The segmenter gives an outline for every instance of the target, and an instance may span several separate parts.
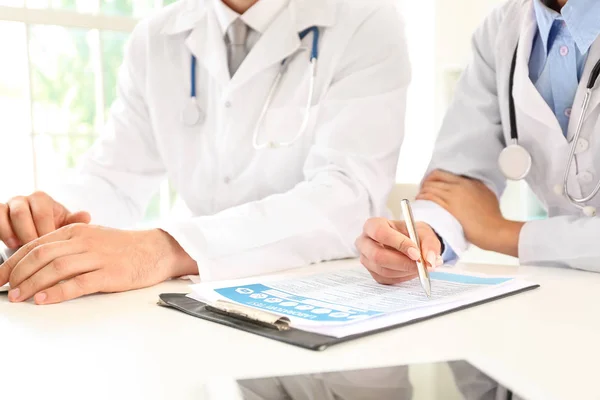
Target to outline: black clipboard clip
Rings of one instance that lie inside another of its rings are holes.
[[[291,329],[291,322],[289,318],[264,311],[221,300],[219,300],[211,304],[206,304],[205,309],[207,311],[215,313],[246,322],[277,330],[278,331],[286,331]],[[163,300],[163,299],[159,298],[157,304],[161,306],[170,307],[172,306]]]

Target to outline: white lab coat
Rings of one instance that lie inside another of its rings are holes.
[[[570,144],[564,136],[556,118],[529,78],[528,65],[533,41],[537,27],[532,0],[511,0],[492,12],[473,36],[473,59],[460,80],[455,96],[443,124],[429,170],[441,169],[483,180],[496,194],[501,195],[505,187],[505,179],[497,164],[498,156],[510,139],[509,102],[509,79],[511,62],[517,43],[519,44],[514,91],[520,142],[533,156],[533,169],[526,180],[549,213],[549,219],[527,222],[519,237],[519,256],[521,264],[563,266],[600,272],[600,247],[597,242],[600,231],[600,218],[586,217],[562,196],[555,193],[555,186],[561,184]],[[600,90],[596,89],[592,97],[574,166],[571,171],[569,189],[576,196],[590,193],[600,176],[600,138],[599,134]],[[458,221],[440,207],[430,202],[419,202],[415,206],[416,218],[428,222],[459,255],[468,246]],[[586,85],[592,68],[600,57],[600,39],[592,46],[574,103],[568,134],[569,141],[573,137],[581,110]],[[588,204],[600,208],[600,195]]]
[[[367,218],[384,212],[387,195],[392,187],[403,130],[406,94],[410,73],[403,28],[393,1],[293,0],[271,23],[231,80],[228,71],[224,38],[209,0],[181,0],[141,23],[133,32],[120,73],[117,99],[106,130],[84,160],[76,181],[62,187],[55,195],[72,209],[90,210],[93,223],[126,228],[139,221],[151,196],[156,192],[161,181],[168,178],[193,214],[190,218],[166,222],[160,227],[170,233],[198,263],[202,280],[224,279],[271,272],[325,260],[355,256],[353,244]],[[252,132],[282,59],[295,54],[263,125],[260,141],[292,139],[301,124],[309,84],[308,54],[312,41],[311,34],[301,42],[297,32],[316,24],[322,31],[315,92],[308,133],[291,148],[255,151],[252,146]],[[179,116],[190,99],[190,71],[191,53],[198,59],[197,78],[198,102],[207,115],[203,124],[191,127],[183,125]]]

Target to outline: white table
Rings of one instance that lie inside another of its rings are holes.
[[[600,275],[570,270],[520,267],[518,272],[541,284],[541,289],[399,329],[333,347],[321,353],[301,349],[200,320],[156,305],[157,295],[163,292],[187,292],[187,281],[171,281],[149,289],[120,294],[91,296],[60,305],[40,307],[30,303],[10,304],[5,296],[0,297],[0,339],[3,361],[0,365],[0,397],[20,400],[34,398],[96,398],[191,399],[200,397],[203,383],[215,376],[250,377],[384,366],[465,358],[502,383],[529,399],[599,399],[598,376],[600,317],[597,308],[600,303]],[[466,266],[460,268],[489,273],[516,273],[516,267]],[[335,268],[339,263],[310,268]]]

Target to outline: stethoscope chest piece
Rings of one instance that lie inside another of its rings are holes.
[[[187,126],[192,126],[200,124],[204,122],[205,117],[205,113],[201,109],[197,103],[195,98],[190,98],[190,99],[182,111],[181,118],[183,124]]]
[[[517,181],[525,178],[530,172],[532,165],[532,158],[529,152],[519,144],[513,143],[502,150],[498,159],[499,167],[506,178]]]

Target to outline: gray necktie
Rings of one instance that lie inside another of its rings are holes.
[[[246,42],[249,29],[247,25],[238,17],[229,27],[227,31],[228,42],[228,63],[230,74],[233,77],[247,55],[248,53],[246,46]]]

